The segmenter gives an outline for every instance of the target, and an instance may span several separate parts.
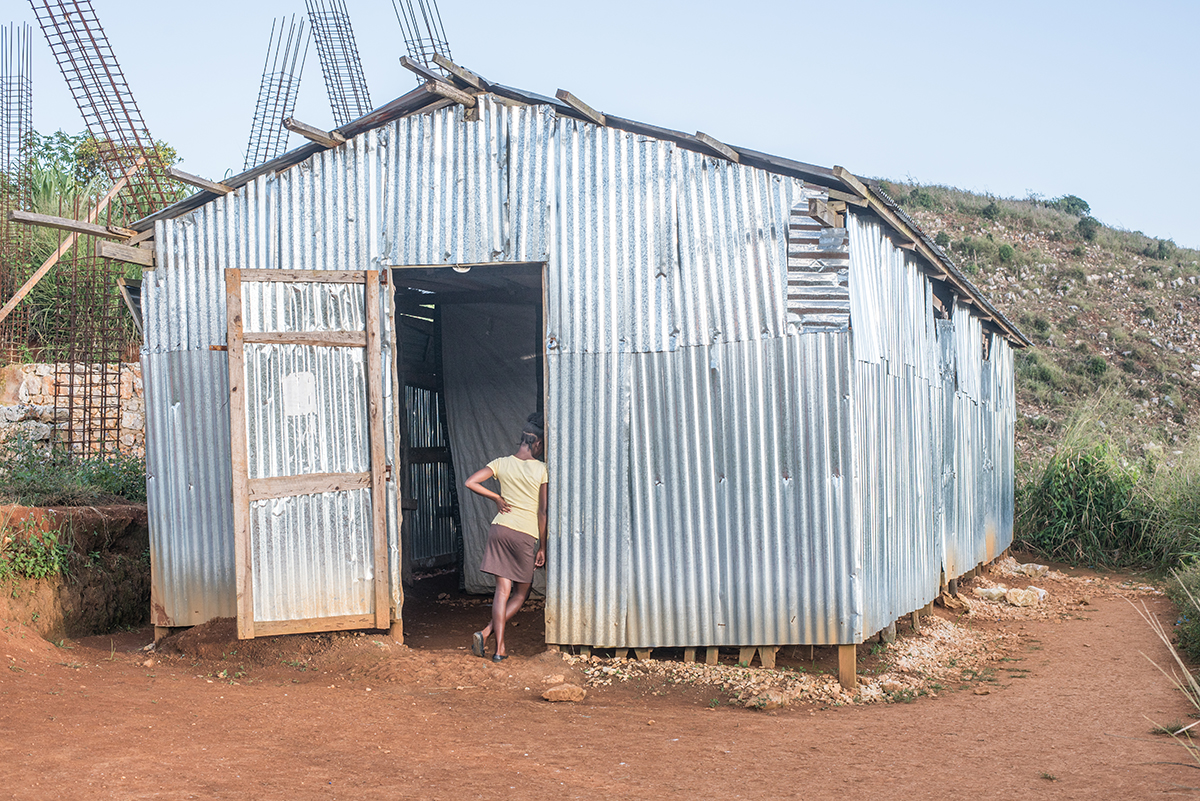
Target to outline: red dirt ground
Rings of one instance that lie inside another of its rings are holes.
[[[15,623],[0,623],[0,796],[18,799],[177,799],[476,798],[819,797],[878,798],[1144,798],[1197,792],[1200,773],[1183,748],[1151,730],[1152,723],[1189,722],[1190,706],[1144,656],[1166,666],[1170,655],[1122,595],[1143,601],[1169,626],[1175,612],[1162,597],[1124,588],[1111,576],[1090,594],[1086,612],[968,623],[1009,635],[1000,678],[964,683],[910,703],[833,706],[794,704],[763,713],[713,701],[717,691],[637,681],[592,688],[582,704],[551,704],[539,698],[551,674],[582,684],[582,670],[542,650],[538,610],[524,611],[510,641],[511,659],[501,667],[469,656],[465,649],[468,632],[484,623],[488,607],[453,591],[453,575],[422,580],[406,606],[408,647],[394,645],[383,635],[315,635],[237,642],[231,621],[215,622],[169,639],[155,654],[138,650],[151,639],[147,629],[53,645]],[[780,664],[832,667],[833,649],[818,649],[813,663],[806,648],[781,653]],[[1068,582],[1040,581],[1052,596],[1078,593]],[[863,646],[860,671],[872,670],[871,648]]]

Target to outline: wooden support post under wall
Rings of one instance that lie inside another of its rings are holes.
[[[894,621],[880,631],[880,640],[881,642],[890,644],[895,642],[897,637],[897,630],[896,622]]]
[[[171,627],[161,626],[154,626],[154,641],[156,644],[170,635],[172,631]]]
[[[714,665],[718,664],[719,648],[711,646],[706,649],[706,658],[705,663],[708,665]]]
[[[591,654],[591,646],[580,646],[580,656],[586,658],[590,658]]]
[[[911,613],[911,620],[912,630],[916,633],[920,633],[920,616],[921,612],[918,610]]]
[[[696,660],[696,647],[686,647],[684,651],[683,659],[684,663],[694,663]]]
[[[779,647],[777,646],[759,646],[758,651],[759,658],[762,668],[774,669],[776,665],[776,657]]]
[[[403,625],[402,620],[396,619],[398,620],[392,620],[389,630],[390,637],[397,643],[402,645],[404,642]]]
[[[856,687],[856,645],[850,644],[848,645],[838,645],[839,682],[844,689],[853,691]]]
[[[643,649],[634,649],[638,660],[649,660],[651,657],[652,649],[647,648]]]
[[[948,593],[953,596],[958,597],[958,579],[950,579],[948,582]]]
[[[624,648],[615,649],[614,658],[621,659],[629,659],[630,649]]]
[[[749,647],[741,647],[739,651],[738,663],[739,665],[748,667],[752,662],[756,649],[753,645]]]

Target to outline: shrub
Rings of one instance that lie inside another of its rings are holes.
[[[1083,258],[1086,254],[1086,248],[1082,245],[1076,245],[1071,251],[1071,255],[1078,258]]]
[[[999,246],[997,253],[999,259],[1001,263],[1006,264],[1013,262],[1016,254],[1015,249],[1009,244],[1005,243]]]
[[[996,201],[992,200],[979,211],[980,215],[989,220],[994,221],[999,219],[1002,213],[1002,209]]]
[[[1085,216],[1080,218],[1076,226],[1077,233],[1084,239],[1089,242],[1095,240],[1102,226],[1095,218],[1089,216]]]
[[[1109,566],[1163,563],[1169,554],[1164,554],[1154,535],[1151,506],[1139,472],[1118,462],[1111,445],[1105,440],[1090,446],[1080,441],[1061,444],[1034,482],[1022,486],[1017,506],[1017,538],[1024,547],[1052,559]]]
[[[1102,376],[1108,371],[1108,362],[1101,356],[1097,355],[1093,355],[1084,362],[1084,370],[1087,374],[1095,376]]]
[[[1065,195],[1065,196],[1046,202],[1046,206],[1072,215],[1081,217],[1090,214],[1090,205],[1082,199],[1073,195]]]
[[[18,577],[40,579],[60,574],[66,571],[68,548],[59,541],[57,534],[50,532],[39,534],[35,532],[27,531],[14,537],[7,534],[0,535],[0,581]]]
[[[915,206],[929,210],[939,210],[942,206],[932,194],[922,187],[916,186],[911,191],[908,196],[908,202]]]
[[[950,236],[944,231],[939,231],[935,238],[935,243],[939,247],[945,249],[949,247],[951,242]]]

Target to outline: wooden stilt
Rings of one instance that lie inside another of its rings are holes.
[[[171,627],[161,626],[154,626],[154,641],[156,644],[170,635],[172,630]]]
[[[651,656],[652,649],[646,648],[641,649],[634,649],[636,655],[638,660],[649,660]]]
[[[919,610],[911,612],[911,622],[912,630],[916,633],[920,633],[920,611]]]
[[[546,653],[559,654],[561,651],[560,646],[556,644],[547,644],[546,649]]]
[[[948,582],[948,593],[953,596],[957,597],[958,593],[958,579],[950,579]]]
[[[683,661],[686,663],[694,663],[696,660],[696,647],[688,647],[684,649]]]
[[[624,648],[615,649],[614,658],[623,659],[629,659],[630,649]]]
[[[708,665],[717,665],[718,663],[719,650],[716,646],[711,646],[706,649],[706,658],[705,663]]]
[[[585,658],[590,658],[591,654],[591,646],[580,646],[580,655]]]
[[[404,639],[403,624],[402,620],[393,620],[390,625],[389,632],[391,639],[400,644],[404,644]]]
[[[894,620],[880,632],[880,641],[888,644],[895,643],[897,636],[897,628],[896,623]]]
[[[856,644],[838,645],[839,682],[845,690],[854,690],[856,686]]]
[[[774,669],[776,665],[776,657],[779,647],[777,646],[759,646],[758,651],[759,658],[762,668]]]
[[[739,649],[738,665],[743,666],[750,666],[757,648],[753,646],[746,647],[744,646]]]

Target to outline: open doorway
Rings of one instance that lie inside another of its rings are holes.
[[[398,384],[403,388],[400,415],[401,489],[404,507],[402,573],[406,585],[421,571],[452,569],[457,573],[459,588],[478,595],[492,592],[492,577],[479,571],[488,525],[495,512],[491,504],[471,493],[459,491],[464,478],[493,459],[513,452],[527,414],[545,409],[543,263],[503,263],[474,265],[394,267],[392,272],[396,311]],[[544,590],[544,575],[535,577],[535,591]]]

